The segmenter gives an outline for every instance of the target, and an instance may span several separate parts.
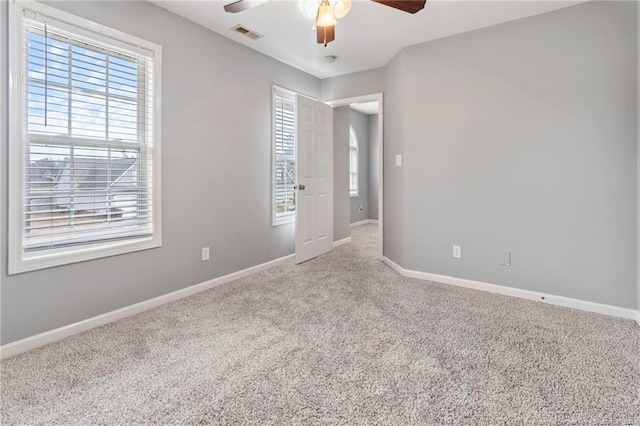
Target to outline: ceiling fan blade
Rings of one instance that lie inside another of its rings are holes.
[[[233,13],[237,13],[245,10],[259,5],[269,0],[238,0],[232,3],[228,4],[227,3],[224,7],[225,12]]]
[[[421,10],[425,7],[426,0],[371,0],[374,2],[400,10],[411,14],[415,14]]]

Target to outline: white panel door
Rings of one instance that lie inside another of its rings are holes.
[[[333,248],[333,119],[331,107],[321,102],[310,99],[296,94],[296,128],[297,146],[296,150],[297,182],[295,263],[300,263],[327,252]]]

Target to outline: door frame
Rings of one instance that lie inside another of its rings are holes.
[[[383,93],[375,93],[371,94],[347,98],[332,100],[324,102],[334,107],[344,106],[356,103],[360,103],[378,101],[378,138],[379,154],[378,199],[378,226],[379,240],[378,255],[381,260],[383,257],[383,244],[384,236],[383,232],[384,202],[384,155],[384,137],[383,116],[384,112]]]

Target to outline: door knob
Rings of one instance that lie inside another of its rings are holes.
[[[306,186],[305,188],[305,185],[301,184],[299,186],[298,184],[298,189],[302,191],[305,190]]]

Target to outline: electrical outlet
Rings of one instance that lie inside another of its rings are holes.
[[[202,261],[208,261],[210,258],[210,249],[209,247],[205,247],[203,248],[202,249]]]
[[[511,266],[511,252],[507,250],[502,250],[499,255],[500,265],[503,266]]]
[[[453,257],[459,259],[462,257],[461,254],[461,246],[455,245],[453,247]]]
[[[401,154],[397,154],[395,158],[396,166],[400,167],[401,165],[402,167],[402,156]]]

